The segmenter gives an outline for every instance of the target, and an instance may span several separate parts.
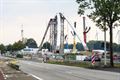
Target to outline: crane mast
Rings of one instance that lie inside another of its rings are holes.
[[[43,37],[40,45],[39,50],[43,49],[42,48],[43,43],[49,29],[50,27],[50,44],[52,45],[51,50],[52,51],[56,49],[57,43],[57,16],[54,17],[56,18],[51,18],[49,21],[48,25],[46,29]]]
[[[60,40],[60,54],[63,54],[64,52],[64,23],[65,17],[61,14],[63,13],[59,13],[60,17],[61,27]]]
[[[57,20],[57,16],[54,16],[56,17],[51,20],[50,31],[50,40],[51,48],[51,52],[55,52],[57,47],[57,24],[58,24]]]

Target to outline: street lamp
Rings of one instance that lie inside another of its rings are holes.
[[[104,24],[104,65],[107,65],[106,60],[106,33],[107,27],[106,29],[106,24]]]

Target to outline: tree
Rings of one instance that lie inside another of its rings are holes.
[[[6,49],[4,45],[2,44],[0,44],[0,50],[2,54],[5,53]]]
[[[42,49],[48,49],[50,52],[51,46],[49,42],[45,42],[42,47]]]
[[[69,49],[73,49],[73,44],[70,44],[68,45]]]
[[[6,46],[6,50],[8,51],[12,51],[12,45],[10,44]]]
[[[37,48],[37,44],[35,40],[32,38],[31,38],[27,40],[26,45],[27,46],[30,48]]]
[[[119,24],[120,22],[120,0],[88,0],[90,1],[86,0],[76,0],[76,1],[79,5],[79,9],[78,14],[82,15],[83,14],[84,14],[87,9],[91,9],[93,11],[88,15],[95,23],[96,21],[97,26],[104,30],[106,30],[106,27],[109,28],[110,32],[109,31],[110,37],[110,63],[112,67],[114,66],[113,61],[113,43],[112,45],[113,41],[113,31],[114,23],[118,21]]]
[[[82,43],[77,42],[76,47],[77,50],[79,51],[83,51],[84,49]]]
[[[12,47],[12,51],[18,51],[24,48],[25,48],[25,43],[24,45],[22,41],[17,41],[19,42],[15,42]]]

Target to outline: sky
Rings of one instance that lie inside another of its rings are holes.
[[[24,32],[24,37],[27,38],[34,38],[38,45],[40,45],[41,40],[43,36],[48,23],[49,19],[54,17],[57,13],[57,16],[59,12],[63,13],[64,15],[69,21],[72,25],[73,24],[75,20],[77,22],[77,26],[76,30],[78,35],[80,36],[81,40],[83,40],[83,24],[82,20],[83,16],[80,17],[77,13],[78,9],[78,4],[74,1],[76,0],[0,0],[0,44],[2,43],[6,45],[11,44],[18,41],[19,40],[21,40],[21,29],[23,28]],[[91,28],[90,32],[87,35],[87,41],[92,40],[97,40],[96,35],[97,33],[98,35],[98,40],[104,40],[104,33],[96,27],[94,22],[92,22],[87,16],[86,18],[86,26]],[[66,24],[65,26],[66,26],[65,30],[66,32],[65,34],[69,34],[69,42],[71,43],[73,42],[72,39],[73,38],[70,33],[71,29],[67,28],[70,25]],[[118,29],[119,28],[116,28],[112,31],[114,31],[113,41],[117,43],[118,41],[118,37],[116,36]],[[109,31],[107,31],[107,41],[109,41]],[[80,42],[78,41],[80,40],[76,39],[77,42]],[[47,36],[46,41],[48,38]],[[86,16],[85,14],[84,16]],[[68,29],[68,33],[67,32]],[[23,24],[23,27],[22,26]]]

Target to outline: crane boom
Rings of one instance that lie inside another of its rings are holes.
[[[50,19],[50,20],[47,27],[43,37],[41,43],[39,47],[39,50],[43,49],[42,48],[43,43],[47,33],[49,28],[51,24],[52,19]]]

